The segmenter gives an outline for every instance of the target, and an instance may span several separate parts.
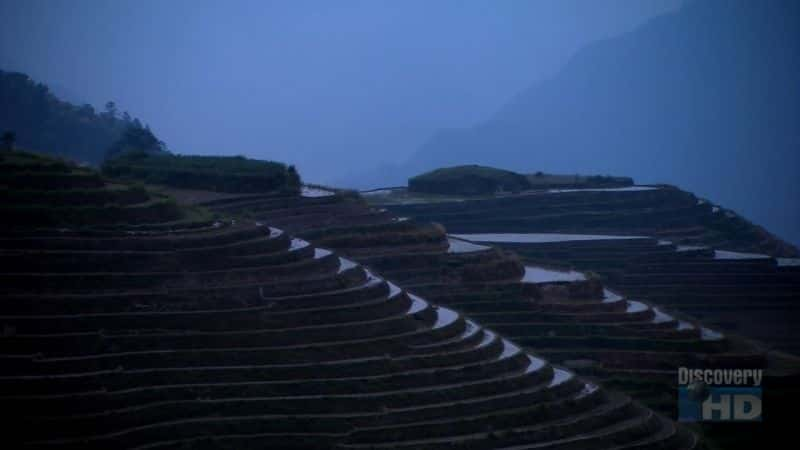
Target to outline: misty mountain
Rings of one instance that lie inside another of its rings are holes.
[[[119,115],[114,104],[107,105],[106,111],[98,112],[89,104],[78,106],[61,100],[53,94],[47,85],[36,82],[23,73],[0,71],[0,132],[11,131],[16,134],[16,145],[20,148],[59,155],[79,162],[97,165],[104,159],[106,151],[121,139],[128,128],[144,129],[138,119],[134,119],[126,114]]]
[[[793,0],[750,1],[746,0],[692,0],[678,11],[653,19],[632,32],[587,46],[576,54],[555,77],[524,90],[487,121],[469,129],[442,130],[434,135],[401,170],[407,176],[436,167],[467,163],[491,165],[524,172],[603,173],[633,176],[639,182],[663,182],[679,185],[733,209],[795,243],[800,242],[800,209],[796,203],[800,190],[800,3]]]

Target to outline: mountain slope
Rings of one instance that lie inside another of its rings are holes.
[[[0,70],[0,132],[11,131],[16,134],[17,145],[22,148],[51,153],[80,162],[99,164],[104,158],[106,150],[121,137],[124,131],[130,127],[142,128],[142,124],[125,113],[119,118],[113,106],[105,112],[96,112],[92,106],[87,104],[79,106],[63,101],[56,97],[46,85],[34,81],[25,74]]]
[[[174,202],[174,211],[187,213],[183,219],[149,213],[148,191],[131,192],[93,172],[46,157],[19,152],[0,152],[0,186],[5,194],[6,219],[0,230],[0,324],[0,404],[12,411],[3,438],[7,448],[68,449],[377,449],[410,449],[566,448],[641,448],[642,443],[667,450],[698,449],[696,435],[631,399],[546,362],[455,310],[436,305],[384,278],[372,267],[317,246],[320,241],[376,258],[406,254],[436,263],[449,260],[443,228],[434,225],[419,227],[363,205],[357,197],[319,189],[224,196],[205,204],[214,210]],[[480,261],[505,262],[506,273],[520,266],[503,252],[488,252],[448,264],[450,274],[480,267]],[[68,220],[56,222],[25,214],[30,205],[44,207],[60,203]],[[90,217],[92,203],[103,205],[104,212],[127,211],[113,222]],[[317,236],[314,243],[268,225],[278,223]],[[241,175],[243,161],[231,160],[220,171]],[[483,270],[469,279],[499,280]],[[415,269],[393,257],[395,268]],[[209,160],[191,159],[182,163],[197,166]]]
[[[699,0],[688,3],[679,12],[654,19],[633,32],[589,46],[576,54],[556,77],[522,92],[488,121],[470,129],[441,131],[420,149],[405,168],[411,173],[445,165],[472,163],[492,165],[521,171],[590,172],[627,173],[641,182],[669,182],[730,205],[744,215],[795,242],[800,241],[800,211],[791,206],[800,193],[797,169],[800,165],[800,127],[800,87],[795,81],[800,73],[800,4],[792,1],[749,2],[745,1]]]

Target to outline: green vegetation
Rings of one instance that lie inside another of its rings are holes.
[[[106,152],[105,159],[110,159],[124,154],[122,153],[139,151],[147,153],[166,153],[166,145],[155,136],[148,127],[144,127],[130,126],[122,135]]]
[[[63,156],[75,161],[97,165],[103,161],[106,152],[129,129],[146,129],[138,119],[134,119],[126,111],[120,115],[114,102],[108,102],[103,112],[96,112],[93,106],[86,104],[79,106],[60,100],[54,96],[46,85],[34,82],[26,74],[0,71],[0,128],[3,132],[3,148],[10,149],[15,144],[21,147]]]
[[[530,188],[530,184],[525,176],[511,171],[476,165],[468,165],[437,169],[411,178],[408,182],[409,190],[415,192],[456,195],[481,195],[494,193],[500,191],[518,192]]]
[[[431,194],[450,195],[492,195],[498,193],[516,192],[533,189],[580,188],[602,188],[623,187],[633,185],[633,179],[626,177],[618,177],[599,175],[570,175],[548,174],[541,172],[537,172],[533,174],[522,174],[506,170],[483,166],[473,165],[468,165],[437,169],[409,179],[408,188],[410,192]]]
[[[125,183],[110,183],[94,170],[76,165],[54,157],[19,151],[0,152],[0,213],[4,218],[1,228],[22,229],[59,227],[72,229],[101,228],[175,223],[210,219],[210,213],[180,206],[170,197],[148,191],[142,185]]]
[[[198,189],[219,192],[246,193],[282,192],[295,193],[299,191],[301,184],[300,176],[293,166],[287,166],[278,162],[255,160],[241,157],[174,155],[166,152],[156,153],[139,150],[124,153],[103,163],[103,171],[107,176],[184,189]]]
[[[634,185],[633,179],[629,177],[619,177],[600,175],[592,175],[588,176],[580,175],[571,175],[549,174],[541,172],[527,175],[527,179],[533,188],[540,189],[569,188],[599,188],[622,187]]]

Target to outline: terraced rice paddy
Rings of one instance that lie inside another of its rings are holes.
[[[519,255],[525,265],[589,274],[588,280],[541,287],[541,297],[535,301],[515,290],[493,284],[480,290],[481,294],[431,296],[434,301],[450,305],[554,362],[572,367],[579,373],[599,379],[606,385],[616,387],[671,415],[675,413],[674,397],[677,367],[763,367],[775,388],[772,402],[790,404],[797,398],[798,362],[799,344],[795,327],[800,318],[796,304],[800,297],[800,272],[793,263],[798,250],[734,214],[719,214],[720,208],[669,186],[648,190],[572,190],[533,195],[506,195],[495,198],[408,205],[388,201],[381,205],[419,222],[437,221],[455,236]],[[736,448],[746,448],[764,440],[770,433],[751,429],[736,437],[715,435]],[[547,297],[557,293],[558,298],[571,300],[555,307]],[[703,429],[715,434],[714,428]]]
[[[627,239],[644,239],[644,236],[625,236],[603,235],[577,234],[547,233],[477,233],[475,234],[456,234],[451,236],[468,241],[496,243],[538,243],[563,242],[586,241]]]
[[[602,287],[589,281],[544,286],[522,282],[525,269],[514,255],[494,249],[453,253],[442,227],[396,220],[388,211],[368,208],[356,198],[339,195],[315,196],[266,194],[231,197],[200,196],[216,216],[183,216],[181,221],[147,219],[145,228],[118,223],[100,228],[84,222],[49,227],[3,226],[1,240],[0,323],[5,331],[0,339],[0,400],[8,412],[5,440],[14,448],[127,448],[152,449],[205,448],[524,449],[645,448],[688,449],[697,447],[695,435],[622,394],[605,389],[528,351],[524,336],[480,307],[480,295],[497,293],[531,307],[514,318],[532,313],[589,320],[580,325],[604,326],[603,315],[611,322],[652,323],[653,311],[621,301],[604,304]]]
[[[521,196],[476,200],[465,204],[391,205],[392,210],[420,221],[435,221],[443,224],[454,236],[515,251],[527,262],[597,273],[606,284],[622,293],[707,321],[718,328],[773,344],[785,350],[797,353],[800,349],[791,334],[798,319],[793,304],[800,294],[800,276],[789,262],[797,250],[736,216],[726,217],[714,213],[714,206],[677,189],[665,187],[657,190],[633,191],[588,191],[560,193],[547,196]]]
[[[523,283],[525,268],[511,255],[480,245],[468,246],[466,242],[447,237],[442,230],[414,222],[397,222],[382,208],[355,207],[348,201],[330,197],[325,219],[316,215],[321,209],[319,203],[304,201],[305,205],[295,205],[291,209],[297,212],[291,217],[278,217],[273,210],[285,209],[285,204],[275,205],[265,203],[254,205],[248,201],[241,206],[239,213],[257,211],[253,216],[262,221],[272,217],[278,226],[283,226],[316,244],[331,248],[344,255],[369,267],[373,271],[416,293],[410,296],[418,306],[422,299],[448,305],[447,311],[465,311],[463,305],[446,301],[449,296],[479,296],[482,291],[494,289],[522,294],[527,288],[532,295],[538,295],[539,289],[535,283]],[[468,321],[470,337],[479,324],[492,323],[491,329],[504,326],[502,322],[491,322],[478,311],[474,312],[467,311],[469,317],[476,316],[476,322]],[[341,224],[349,213],[364,224],[355,229]],[[234,201],[210,206],[232,212],[238,211]],[[293,217],[307,214],[322,218],[322,222],[296,221]],[[517,347],[509,342],[500,355],[511,356]],[[561,369],[555,373],[566,374],[571,372]],[[621,314],[626,314],[623,301]],[[674,327],[678,328],[678,322],[673,320]],[[633,316],[640,314],[647,312],[633,312]],[[488,335],[482,344],[488,344]],[[536,272],[545,270],[531,268]],[[558,382],[563,375],[557,375]],[[573,273],[570,278],[580,274]]]

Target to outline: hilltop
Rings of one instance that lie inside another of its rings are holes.
[[[489,194],[499,190],[504,190],[516,192],[530,188],[530,184],[525,176],[510,171],[475,165],[461,166],[439,169],[419,175],[409,179],[408,184],[410,191],[424,193],[466,195]]]
[[[445,168],[441,168],[412,177],[408,181],[408,188],[409,192],[448,195],[492,195],[498,192],[510,192],[517,193],[531,189],[623,187],[632,185],[634,180],[624,177],[568,175],[547,174],[540,172],[532,174],[521,174],[511,171],[486,166],[472,165],[464,165]]]
[[[278,162],[249,159],[242,156],[210,156],[176,155],[164,152],[158,153],[135,151],[130,151],[108,160],[102,166],[103,173],[108,176],[128,180],[136,180],[150,184],[168,186],[176,188],[205,190],[216,192],[241,193],[263,193],[274,192],[299,193],[301,185],[301,179],[295,168]]]
[[[0,228],[12,232],[27,233],[33,228],[59,228],[71,231],[93,229],[112,230],[131,226],[144,229],[154,224],[161,223],[171,226],[190,226],[196,222],[210,221],[210,215],[192,207],[180,206],[170,197],[138,183],[107,179],[95,170],[75,165],[71,162],[47,155],[18,151],[2,151],[0,155],[0,186],[3,186],[0,210],[4,218]]]

